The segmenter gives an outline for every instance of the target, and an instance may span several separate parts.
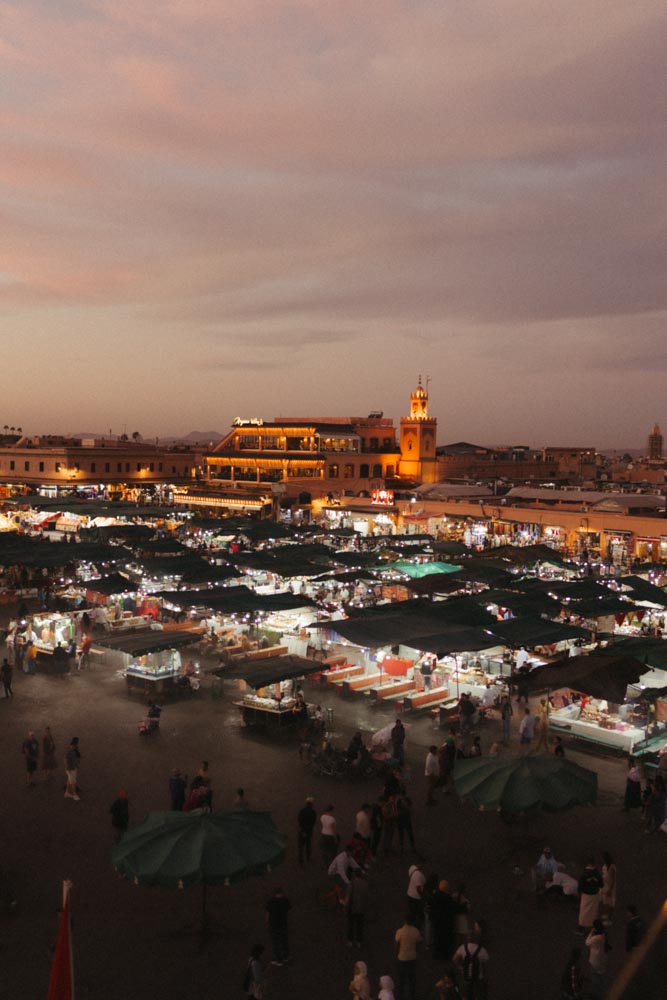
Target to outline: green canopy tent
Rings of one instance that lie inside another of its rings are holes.
[[[390,569],[404,574],[408,576],[412,579],[420,579],[427,576],[435,574],[448,574],[461,572],[461,567],[447,563],[439,561],[418,564],[403,560],[399,560],[386,567],[376,567],[376,570],[385,570]]]
[[[260,812],[242,808],[231,808],[215,813],[151,812],[140,826],[130,831],[112,851],[112,864],[117,871],[136,885],[182,889],[192,885],[202,885],[201,933],[203,938],[210,928],[206,905],[206,892],[209,885],[228,885],[251,875],[269,872],[284,859],[287,839],[276,828],[269,812]]]
[[[571,760],[550,755],[526,755],[509,759],[504,756],[466,759],[455,762],[454,777],[456,790],[460,797],[469,799],[481,810],[495,809],[508,814],[517,814],[540,808],[551,811],[561,810],[576,805],[594,803],[597,797],[597,773],[582,767]]]

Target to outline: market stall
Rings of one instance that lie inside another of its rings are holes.
[[[114,633],[95,639],[94,648],[103,650],[105,663],[124,671],[128,692],[139,691],[150,697],[159,697],[191,689],[186,673],[181,652],[184,646],[193,646],[201,636],[201,631],[194,629],[163,629],[154,627],[130,634]]]
[[[244,689],[241,697],[233,702],[246,726],[259,726],[271,729],[284,729],[306,724],[314,709],[296,697],[294,681],[309,674],[321,671],[321,662],[290,654],[253,663],[235,666],[217,671],[220,677],[240,680]]]

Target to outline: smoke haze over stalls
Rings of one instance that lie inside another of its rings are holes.
[[[641,447],[655,420],[667,426],[664,389],[667,364],[664,60],[667,8],[660,0],[631,4],[624,0],[368,0],[197,0],[16,0],[0,0],[0,325],[2,352],[2,421],[31,433],[138,430],[145,436],[181,434],[202,426],[225,430],[235,416],[404,413],[419,373],[430,376],[430,411],[439,418],[438,440]]]

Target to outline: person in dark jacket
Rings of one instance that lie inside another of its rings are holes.
[[[457,905],[450,892],[448,882],[443,880],[439,883],[437,891],[433,893],[430,904],[430,918],[432,930],[434,955],[436,959],[448,961],[452,959],[456,946],[456,925]]]
[[[634,950],[640,943],[644,937],[646,928],[643,920],[639,916],[637,912],[637,907],[633,904],[627,905],[626,942],[626,953]]]
[[[311,861],[312,839],[317,816],[316,812],[313,807],[314,798],[307,797],[304,805],[299,811],[297,815],[298,833],[297,843],[298,847],[298,856],[299,864],[303,865],[305,861]]]
[[[169,791],[171,802],[171,811],[182,811],[186,797],[186,792],[187,780],[178,768],[174,768],[171,776],[169,780]]]
[[[118,843],[126,833],[129,823],[129,807],[128,792],[121,790],[117,798],[111,805],[110,810],[115,837],[115,842]]]

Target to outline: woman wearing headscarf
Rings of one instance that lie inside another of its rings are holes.
[[[352,996],[353,1000],[370,1000],[370,986],[367,973],[367,966],[365,962],[361,961],[357,961],[354,966],[354,975],[349,985],[349,991]]]
[[[602,920],[596,918],[585,942],[589,950],[589,961],[591,972],[591,986],[592,996],[601,998],[604,994],[604,978],[607,970],[609,945],[606,933]]]
[[[378,1000],[394,1000],[394,983],[392,978],[388,975],[380,976],[380,990],[378,996]]]
[[[610,925],[615,907],[616,901],[616,893],[617,871],[615,862],[609,852],[604,852],[602,856],[603,862],[601,872],[603,880],[603,884],[600,896],[601,902],[601,915],[606,926]]]

